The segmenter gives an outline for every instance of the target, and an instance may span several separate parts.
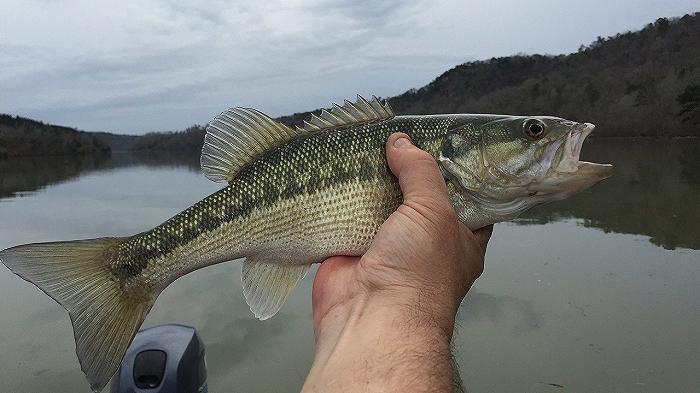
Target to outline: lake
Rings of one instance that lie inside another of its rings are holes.
[[[461,306],[454,348],[469,393],[504,391],[531,392],[663,392],[700,391],[700,140],[589,140],[582,154],[585,160],[615,163],[617,175],[573,198],[534,209],[515,222],[496,225],[486,258],[486,270]],[[24,243],[134,234],[151,228],[221,187],[200,175],[196,157],[178,159],[169,154],[130,155],[116,153],[111,157],[0,159],[0,249]],[[143,326],[175,322],[196,327],[206,345],[210,392],[298,392],[310,367],[313,353],[310,294],[313,270],[275,318],[262,322],[253,318],[240,291],[240,263],[233,262],[202,269],[180,279],[163,292]],[[73,334],[67,313],[44,293],[0,266],[0,381],[4,392],[90,392],[74,352]]]

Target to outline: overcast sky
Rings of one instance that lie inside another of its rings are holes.
[[[453,66],[472,60],[519,53],[569,53],[601,36],[638,29],[662,16],[679,16],[700,9],[700,0],[536,0],[443,1],[351,0],[232,1],[156,0],[122,1],[0,0],[0,113],[16,114],[52,123],[77,127],[84,130],[129,133],[182,129],[194,123],[203,124],[229,106],[251,106],[275,116],[317,108],[359,94],[388,97],[425,84]]]

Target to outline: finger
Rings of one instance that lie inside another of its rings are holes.
[[[408,136],[403,133],[394,133],[389,138],[386,146],[388,163],[391,170],[398,179],[405,200],[417,202],[424,204],[428,201],[430,204],[439,203],[444,206],[449,203],[445,183],[442,175],[434,158],[429,154],[413,145]]]
[[[312,292],[312,300],[314,325],[315,329],[331,307],[342,299],[346,299],[350,296],[345,293],[353,288],[348,287],[348,280],[353,278],[351,272],[359,261],[360,257],[334,256],[323,261],[318,269],[313,281]]]
[[[493,225],[489,225],[485,227],[483,227],[475,231],[473,231],[474,236],[482,247],[485,250],[492,234],[493,229]]]
[[[334,278],[338,277],[343,274],[338,272],[351,268],[357,263],[359,257],[334,256],[323,261],[320,266],[314,278],[312,289],[312,300],[314,305],[324,298],[324,295],[332,291],[335,286],[333,282]]]

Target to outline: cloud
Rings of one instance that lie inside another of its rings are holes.
[[[537,329],[542,325],[543,320],[543,316],[535,310],[534,302],[528,300],[520,299],[506,295],[494,295],[486,293],[472,291],[468,295],[465,301],[459,311],[457,318],[457,322],[461,326],[480,321],[487,320],[495,325],[508,324],[512,333],[517,335]]]
[[[613,5],[574,3],[566,6],[555,0],[542,0],[525,3],[513,0],[495,0],[487,3],[450,0],[431,2],[424,0],[402,1],[272,0],[267,2],[166,0],[112,2],[83,0],[66,1],[10,0],[0,5],[3,22],[0,26],[0,112],[14,113],[83,129],[138,133],[155,130],[181,129],[193,123],[203,123],[227,107],[237,105],[255,106],[274,116],[311,109],[361,93],[390,96],[427,83],[448,68],[472,59],[521,52],[567,52],[601,35],[637,27],[671,11],[674,15],[692,10],[691,0],[660,3],[650,0],[620,2]]]

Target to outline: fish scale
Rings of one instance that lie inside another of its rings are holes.
[[[186,272],[209,264],[241,258],[252,253],[278,253],[268,256],[271,260],[283,259],[288,249],[300,249],[309,255],[301,255],[288,263],[305,264],[317,262],[331,255],[360,255],[368,246],[379,225],[393,212],[401,201],[399,186],[387,167],[384,151],[385,139],[393,132],[404,131],[420,146],[429,146],[447,132],[447,122],[443,121],[443,128],[438,130],[439,120],[399,117],[389,122],[337,129],[332,133],[316,133],[283,146],[260,158],[247,167],[227,186],[150,231],[138,235],[119,245],[113,261],[106,261],[128,290],[145,286],[162,289]],[[209,234],[208,238],[225,239],[223,248],[197,237]],[[299,239],[294,240],[279,235],[298,231],[304,228]],[[168,266],[169,277],[163,280],[161,263]],[[149,249],[148,244],[160,243],[162,247]],[[226,211],[223,216],[212,213],[217,211]],[[335,244],[328,243],[328,236],[335,240]],[[285,206],[283,214],[276,205]],[[314,240],[301,244],[302,239]],[[325,152],[338,152],[331,156]]]
[[[228,183],[223,188],[151,230],[132,236],[22,245],[0,251],[0,260],[16,274],[40,288],[67,309],[73,325],[78,359],[92,389],[99,392],[115,372],[130,343],[160,292],[176,279],[199,268],[244,257],[241,275],[244,296],[254,316],[264,320],[276,314],[312,264],[334,255],[363,255],[380,226],[402,202],[401,190],[386,161],[385,142],[393,132],[403,132],[437,160],[458,218],[471,229],[513,218],[531,206],[567,197],[612,174],[609,166],[578,161],[581,144],[594,126],[546,116],[472,115],[395,116],[387,103],[359,98],[315,115],[294,130],[251,108],[234,108],[223,112],[208,124],[201,156],[202,171],[207,178]]]

